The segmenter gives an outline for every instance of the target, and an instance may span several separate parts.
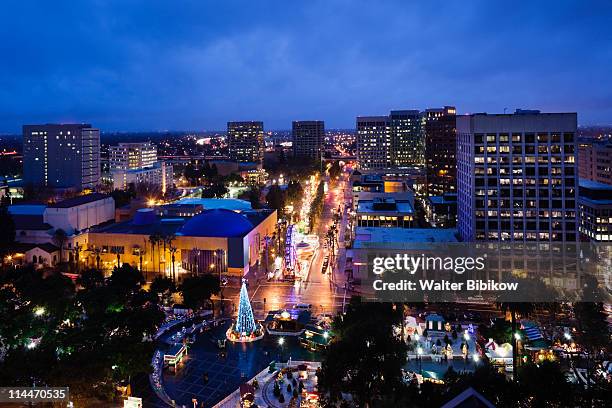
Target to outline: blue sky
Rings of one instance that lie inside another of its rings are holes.
[[[0,132],[19,132],[22,123],[88,121],[104,130],[202,130],[223,129],[227,120],[264,120],[266,129],[288,129],[293,119],[323,119],[328,127],[353,127],[356,115],[385,114],[391,109],[436,107],[451,103],[461,113],[536,108],[546,111],[578,111],[580,124],[612,124],[612,1],[471,1],[249,0],[193,0],[97,0],[49,1],[5,0],[0,13]]]

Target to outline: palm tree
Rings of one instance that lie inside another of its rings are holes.
[[[151,251],[152,249],[151,255],[151,259],[154,266],[154,271],[158,271],[157,270],[155,267],[155,246],[158,242],[158,234],[156,233],[154,233],[149,236],[149,241],[151,244]]]
[[[527,317],[535,311],[535,303],[515,302],[498,302],[497,307],[504,313],[510,312],[511,318],[511,327],[512,333],[511,338],[513,353],[513,375],[515,382],[517,379],[517,364],[518,360],[517,349],[517,316]]]
[[[59,259],[60,263],[63,262],[63,250],[68,237],[66,232],[62,229],[56,229],[53,235],[53,241],[59,248]]]

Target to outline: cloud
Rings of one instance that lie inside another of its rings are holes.
[[[77,120],[90,122],[109,130],[180,129],[222,129],[228,119],[264,119],[267,128],[289,128],[291,119],[323,118],[329,127],[351,127],[357,114],[382,114],[393,108],[422,108],[454,103],[460,112],[495,111],[518,107],[579,112],[580,123],[612,123],[612,82],[608,72],[612,57],[612,35],[607,28],[612,22],[612,6],[605,2],[534,2],[509,6],[486,1],[454,2],[357,1],[337,0],[298,2],[192,1],[99,1],[13,2],[5,6],[0,21],[0,56],[0,131],[16,131],[25,122]]]

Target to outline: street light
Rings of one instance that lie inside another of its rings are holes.
[[[514,338],[518,341],[522,340],[521,339],[521,336],[518,332],[514,334]]]
[[[45,308],[41,306],[38,306],[34,308],[34,312],[35,316],[39,317],[45,314]]]
[[[417,358],[419,365],[419,371],[422,376],[422,358],[423,350],[421,346],[420,345],[417,349]]]

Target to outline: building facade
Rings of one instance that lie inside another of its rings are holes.
[[[111,269],[118,264],[127,263],[142,270],[150,278],[157,274],[169,276],[174,271],[179,279],[186,274],[225,273],[236,276],[243,276],[249,272],[250,267],[260,262],[266,239],[273,236],[277,228],[276,210],[245,210],[240,212],[222,208],[216,208],[203,211],[188,218],[160,217],[156,214],[154,209],[139,209],[132,220],[101,227],[89,232],[88,237],[89,254],[100,253],[101,269]],[[162,246],[150,238],[155,236],[172,237],[172,246],[175,250],[173,266],[170,245]],[[90,256],[87,263],[94,264],[95,258]]]
[[[601,183],[612,185],[612,140],[609,139],[600,141],[598,140],[579,141],[579,175],[580,179],[590,180]]]
[[[427,170],[427,194],[431,196],[438,196],[456,191],[456,170],[457,166],[456,159],[456,110],[454,107],[446,106],[444,108],[436,109],[427,109],[423,115],[423,125],[425,136],[425,162]]]
[[[356,210],[356,221],[355,225],[358,227],[377,227],[400,228],[412,228],[414,219],[414,208],[411,201],[413,198],[407,197],[404,199],[381,196],[368,199],[359,200]]]
[[[246,122],[227,122],[227,138],[229,154],[230,159],[237,162],[251,162],[261,164],[263,161],[265,145],[264,144],[264,133],[263,122],[259,121],[250,121]]]
[[[47,187],[57,189],[72,189],[76,190],[91,189],[98,185],[100,177],[100,134],[98,129],[94,129],[88,124],[45,124],[43,125],[23,125],[23,133],[24,155],[23,159],[24,169],[24,184],[40,187]]]
[[[109,150],[109,165],[113,183],[113,188],[123,190],[127,189],[131,186],[143,185],[157,187],[164,195],[167,190],[173,186],[173,166],[164,162],[157,161],[157,150],[155,146],[147,142],[142,143],[121,143],[116,146],[111,146]]]
[[[383,169],[392,167],[392,152],[390,122],[388,116],[365,116],[357,118],[356,126],[357,130],[357,157],[359,165],[362,169]]]
[[[109,146],[109,163],[110,171],[141,169],[154,166],[157,161],[157,150],[155,146],[147,142],[142,143],[120,143],[118,146]]]
[[[113,181],[113,188],[123,190],[128,189],[132,185],[144,185],[157,186],[161,192],[165,194],[167,190],[173,186],[173,166],[165,163],[166,162],[156,162],[153,166],[141,169],[119,170],[113,171],[112,175]]]
[[[424,165],[425,140],[420,111],[416,110],[397,110],[390,112],[389,118],[391,135],[391,148],[392,166],[398,168],[420,166]]]
[[[458,227],[461,238],[465,241],[483,240],[488,241],[520,241],[575,242],[578,238],[577,218],[578,176],[576,160],[577,150],[576,133],[578,116],[574,113],[545,113],[517,110],[516,114],[480,114],[457,116],[458,145],[457,149]]]
[[[297,158],[306,158],[317,161],[321,160],[323,149],[325,134],[324,121],[292,121],[292,138],[293,156]]]
[[[588,180],[580,180],[579,191],[580,234],[583,239],[595,242],[612,242],[612,185]]]

